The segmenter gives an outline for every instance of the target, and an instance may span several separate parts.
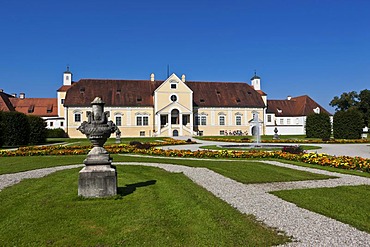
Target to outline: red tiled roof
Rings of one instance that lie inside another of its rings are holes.
[[[193,90],[193,96],[194,106],[205,107],[264,107],[264,103],[259,93],[246,83],[224,82],[198,82],[190,81],[185,83]]]
[[[101,97],[106,106],[153,106],[153,93],[156,87],[158,87],[162,82],[146,80],[120,80],[98,79],[82,79],[72,85],[68,91],[64,103],[65,106],[90,106],[95,97]]]
[[[14,96],[7,94],[3,92],[0,92],[0,111],[14,111],[14,108],[12,104],[9,99],[10,98],[14,98]]]
[[[268,100],[267,103],[268,107],[267,112],[269,113],[273,113],[277,116],[306,116],[312,113],[314,113],[313,109],[319,107],[321,113],[326,113],[330,115],[331,115],[329,112],[308,96],[304,95],[305,96],[292,97],[289,101],[288,99],[282,100]]]
[[[58,116],[58,112],[57,99],[55,98],[23,98],[25,99],[17,98],[10,98],[10,101],[14,107],[15,110],[22,113],[27,114],[34,115],[42,117],[51,117]]]
[[[68,91],[64,103],[65,106],[89,106],[95,97],[101,97],[107,106],[154,106],[153,97],[155,89],[161,85],[164,81],[136,80],[119,80],[97,79],[83,79],[73,84]],[[193,92],[194,106],[215,107],[264,107],[263,101],[259,93],[255,91],[252,87],[245,83],[208,82],[193,82],[185,82]]]
[[[64,85],[62,86],[56,91],[61,92],[65,92],[72,86]]]

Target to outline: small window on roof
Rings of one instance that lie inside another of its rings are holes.
[[[47,105],[47,113],[51,113],[53,108],[53,105]]]
[[[34,111],[34,105],[30,105],[28,109],[28,113],[33,113]]]
[[[201,101],[202,103],[206,101],[204,99],[200,99],[200,103]]]
[[[117,89],[116,92],[116,94],[120,94],[121,93],[121,89]]]
[[[140,96],[138,96],[137,99],[138,102],[141,102],[142,101],[142,97]]]
[[[221,94],[220,91],[216,91],[217,95],[220,95]]]
[[[236,102],[239,103],[242,101],[240,99],[236,99]]]
[[[249,91],[246,93],[251,94],[251,92]]]
[[[80,93],[84,93],[85,92],[85,88],[83,87],[81,88],[80,89]]]

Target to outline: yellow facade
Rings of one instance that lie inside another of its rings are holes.
[[[253,118],[253,114],[258,114],[261,123],[264,122],[264,115],[265,108],[227,107],[193,107],[193,92],[182,79],[173,74],[154,91],[153,100],[154,107],[111,107],[105,106],[104,110],[109,112],[109,120],[111,120],[117,125],[121,132],[121,137],[158,136],[183,136],[206,135],[223,135],[236,134],[251,135],[253,126],[251,122]],[[60,116],[65,117],[66,124],[65,129],[69,136],[74,138],[85,137],[77,129],[83,121],[88,121],[86,112],[92,109],[88,107],[64,107],[61,103],[61,99],[66,97],[66,92],[58,92],[58,101],[60,109]],[[261,124],[260,133],[263,133],[264,126]]]

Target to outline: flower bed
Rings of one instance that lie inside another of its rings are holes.
[[[218,151],[202,150],[195,151],[183,150],[165,150],[152,147],[148,149],[140,149],[128,144],[120,144],[118,145],[108,145],[104,147],[110,154],[130,153],[152,155],[170,157],[184,157],[207,158],[224,158],[247,159],[281,159],[285,160],[296,161],[323,166],[327,166],[351,170],[359,170],[365,172],[370,172],[370,159],[367,159],[359,157],[339,156],[337,157],[324,154],[309,153],[297,154],[287,153],[289,152],[275,151],[271,152],[255,150],[249,151],[240,151],[222,150]],[[44,146],[42,147],[31,147],[21,148],[15,151],[0,151],[0,156],[6,157],[13,156],[26,156],[49,155],[83,155],[88,153],[92,146]],[[175,142],[171,142],[171,146],[174,143],[180,144],[181,142],[177,141]],[[153,146],[159,146],[156,142]]]
[[[327,140],[315,139],[280,139],[278,140],[261,140],[262,143],[287,143],[314,144],[342,144],[361,143],[369,143],[370,141],[369,139],[331,139]],[[255,140],[251,139],[232,139],[212,137],[204,137],[206,138],[202,138],[202,140],[215,141],[226,142],[247,143],[251,143]]]

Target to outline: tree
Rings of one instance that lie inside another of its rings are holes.
[[[365,126],[369,126],[370,116],[370,90],[364,89],[358,95],[358,93],[354,91],[347,93],[342,93],[340,97],[336,96],[333,99],[330,103],[331,106],[335,107],[336,111],[345,111],[353,109],[359,110],[362,116],[363,120],[363,127]]]
[[[306,131],[306,136],[309,138],[319,138],[323,139],[330,138],[331,132],[331,127],[330,116],[325,113],[321,113],[317,114],[313,113],[309,115],[308,115],[306,119],[306,127],[305,125]]]
[[[338,111],[344,111],[348,110],[357,106],[358,102],[359,95],[354,91],[347,93],[342,93],[340,97],[336,96],[333,99],[329,104],[331,106],[335,107],[335,110]]]
[[[362,115],[360,111],[356,109],[350,109],[352,110],[344,111],[339,111],[334,114],[333,125],[333,130],[334,138],[341,139],[357,139],[361,138],[361,136],[363,125],[363,119]]]
[[[357,105],[360,112],[362,113],[364,121],[365,126],[369,126],[370,116],[370,90],[364,89],[366,90],[362,90],[359,95],[359,100],[358,105]]]
[[[30,132],[29,143],[32,144],[38,144],[45,143],[46,141],[47,130],[46,129],[46,124],[45,120],[40,117],[32,115],[30,115],[28,116],[28,120],[30,127]]]

